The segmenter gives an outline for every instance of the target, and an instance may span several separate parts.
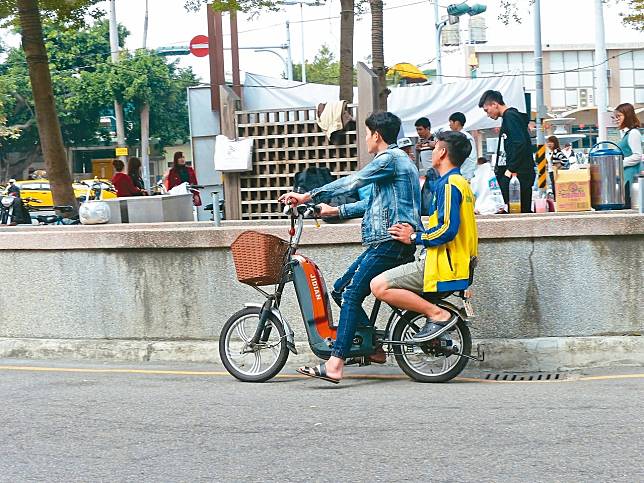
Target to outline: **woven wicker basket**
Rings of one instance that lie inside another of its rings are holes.
[[[243,283],[254,286],[271,285],[279,282],[285,254],[289,246],[288,242],[276,236],[252,231],[245,231],[239,235],[231,245],[232,252],[238,280]]]

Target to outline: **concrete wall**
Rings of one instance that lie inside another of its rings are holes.
[[[0,300],[4,323],[0,327],[0,337],[21,338],[215,339],[226,319],[246,302],[261,302],[260,294],[237,282],[228,244],[249,225],[213,228],[208,224],[181,224],[26,228],[8,228],[0,234],[5,279]],[[644,277],[644,216],[631,213],[484,217],[479,221],[481,262],[474,283],[475,307],[480,317],[473,323],[473,335],[478,338],[522,338],[640,333],[644,328],[641,295]],[[355,223],[308,228],[301,252],[314,258],[323,269],[330,284],[361,251],[359,227]],[[302,342],[304,332],[293,292],[287,291],[285,313]],[[258,229],[285,236],[286,226],[274,223]]]

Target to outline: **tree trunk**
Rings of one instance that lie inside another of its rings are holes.
[[[55,205],[70,205],[76,207],[77,203],[72,186],[72,179],[69,169],[54,99],[46,49],[44,44],[38,0],[18,0],[18,9],[22,40],[22,46],[26,57],[34,100],[40,142]]]
[[[345,100],[352,104],[353,100],[353,48],[354,26],[354,0],[341,0],[341,25],[340,48],[340,83],[339,96],[340,100]]]
[[[374,72],[378,77],[378,103],[377,110],[387,111],[387,99],[389,91],[386,85],[386,74],[384,62],[383,20],[383,0],[370,0],[371,15],[372,23],[372,68]]]

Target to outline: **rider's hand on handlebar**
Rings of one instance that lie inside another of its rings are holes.
[[[317,205],[319,212],[318,210],[318,215],[322,217],[335,217],[339,216],[339,208],[328,205],[324,203],[321,203]]]
[[[289,192],[279,197],[278,201],[281,203],[290,205],[295,206],[309,202],[311,198],[309,193],[301,193]]]
[[[399,223],[390,227],[388,230],[393,239],[401,242],[407,244],[411,244],[411,240],[410,237],[414,230],[412,226],[406,223]]]

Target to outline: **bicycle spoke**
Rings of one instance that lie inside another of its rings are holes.
[[[242,319],[238,325],[236,327],[236,331],[240,339],[246,343],[250,342],[250,337],[247,335],[246,330],[244,324],[244,320],[246,319]]]
[[[255,356],[255,360],[250,370],[251,373],[259,373],[261,368],[261,351],[254,352]]]

